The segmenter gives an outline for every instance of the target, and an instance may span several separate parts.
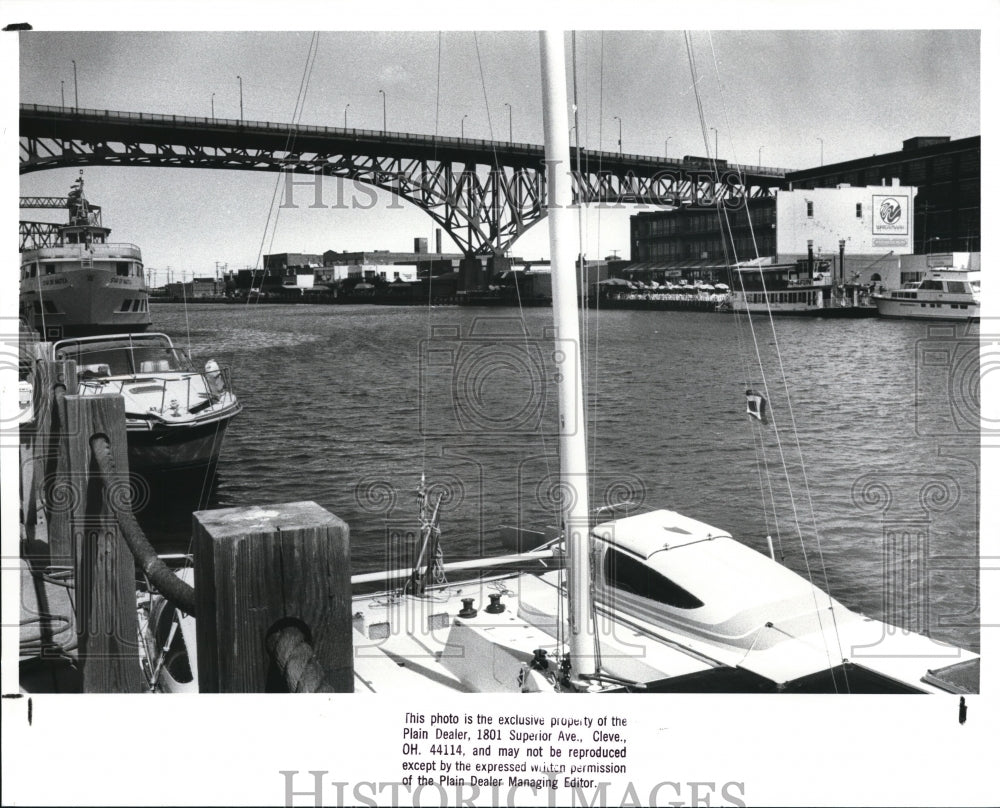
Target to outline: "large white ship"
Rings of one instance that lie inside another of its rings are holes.
[[[68,224],[57,226],[51,238],[22,251],[20,273],[20,317],[45,339],[98,334],[143,331],[150,323],[147,289],[140,249],[134,244],[108,242],[109,229],[102,224],[100,207],[89,203],[83,195],[83,177],[74,182],[67,199]]]
[[[979,272],[965,269],[943,268],[930,268],[921,281],[906,284],[903,288],[872,295],[880,317],[944,320],[975,321],[980,320],[980,287]]]

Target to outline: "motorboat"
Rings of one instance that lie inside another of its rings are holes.
[[[232,389],[229,371],[210,358],[201,370],[194,368],[189,359],[175,348],[170,337],[162,333],[96,335],[57,341],[52,346],[52,358],[56,360],[75,360],[77,367],[78,395],[121,394],[125,402],[129,466],[132,471],[151,472],[212,467],[217,462],[227,425],[242,409]]]

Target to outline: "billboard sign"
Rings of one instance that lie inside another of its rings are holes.
[[[873,195],[872,235],[877,236],[909,236],[909,210],[910,198],[906,195],[892,194],[894,195]]]

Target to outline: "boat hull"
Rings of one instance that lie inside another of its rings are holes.
[[[780,290],[742,290],[734,291],[731,297],[732,312],[740,313],[782,315],[805,316],[819,316],[821,312],[830,301],[830,286],[825,286],[791,288]]]
[[[899,319],[912,319],[950,321],[971,321],[978,322],[980,318],[979,304],[964,302],[960,303],[912,300],[904,300],[875,296],[875,302],[880,317]]]
[[[141,277],[121,277],[111,270],[75,268],[61,271],[57,274],[22,281],[20,300],[21,315],[32,329],[51,339],[66,336],[88,336],[97,334],[139,332],[150,326],[146,287]],[[40,256],[37,261],[44,261],[46,257]]]
[[[181,425],[155,426],[151,428],[129,428],[127,434],[129,467],[132,471],[149,473],[153,472],[197,470],[215,466],[222,448],[225,432],[234,413],[211,422],[188,426]]]

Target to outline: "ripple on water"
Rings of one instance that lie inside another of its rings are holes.
[[[746,420],[744,390],[765,380],[759,368],[740,359],[734,318],[690,312],[588,312],[589,339],[600,333],[600,352],[590,354],[587,393],[591,408],[588,449],[598,492],[630,485],[647,506],[672,508],[725,529],[763,553],[771,533],[794,570],[810,569],[845,604],[874,616],[885,614],[887,592],[900,583],[888,537],[910,523],[924,526],[915,544],[924,575],[912,596],[929,605],[915,617],[944,639],[977,648],[978,444],[956,424],[951,434],[924,435],[919,418],[955,425],[947,377],[929,377],[916,358],[929,330],[923,324],[881,321],[775,320],[780,359],[766,323],[758,338],[774,420],[782,427],[781,443]],[[446,308],[406,308],[260,305],[187,307],[194,357],[213,356],[232,367],[236,389],[245,407],[228,432],[214,503],[228,505],[313,499],[350,523],[355,570],[381,568],[388,524],[413,523],[418,476],[459,482],[463,495],[443,505],[442,524],[449,557],[496,552],[495,525],[518,522],[532,528],[559,520],[539,492],[539,482],[556,469],[555,392],[551,379],[516,378],[488,366],[464,385],[459,367],[470,343],[450,342],[453,363],[430,368],[427,350],[429,325],[468,335],[490,318],[516,316],[515,312]],[[513,436],[492,427],[533,400],[539,403],[538,427]],[[184,307],[166,305],[154,308],[155,327],[184,343]],[[358,484],[374,478],[396,491],[389,511],[366,508]],[[552,314],[546,309],[524,312],[529,334],[540,337]],[[930,485],[950,492],[943,503],[920,493]],[[890,492],[884,501],[858,495],[866,487]],[[478,406],[471,421],[457,418],[462,406]],[[164,532],[177,539],[177,524],[164,522]]]

